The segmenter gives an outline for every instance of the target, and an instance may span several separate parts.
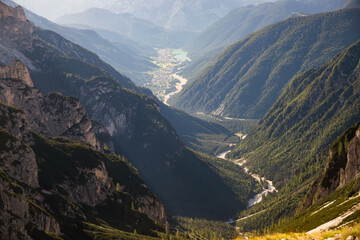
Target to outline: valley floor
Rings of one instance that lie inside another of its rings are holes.
[[[143,86],[151,89],[154,94],[162,101],[166,104],[170,97],[177,93],[181,91],[188,80],[182,77],[177,74],[184,66],[185,63],[190,60],[185,52],[180,49],[167,49],[157,49],[157,56],[152,58],[153,63],[159,67],[151,72],[146,72],[146,77],[147,81]]]

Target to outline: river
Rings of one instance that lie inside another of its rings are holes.
[[[172,77],[180,81],[180,83],[176,85],[176,91],[170,93],[164,96],[164,102],[166,105],[170,105],[167,103],[170,97],[178,93],[182,90],[184,86],[188,81],[188,80],[180,76],[175,73],[173,75],[172,73]]]
[[[262,183],[267,183],[267,187],[262,189],[263,190],[248,201],[248,207],[250,207],[261,202],[264,199],[262,198],[268,194],[268,193],[277,192],[277,190],[273,184],[273,182],[262,177],[256,174],[249,172],[249,169],[243,165],[247,162],[246,161],[245,159],[237,159],[239,160],[235,160],[235,163],[243,168],[245,173],[249,174],[250,175],[257,181],[262,185],[264,184]],[[226,154],[227,154],[232,150],[228,150],[217,155],[217,157],[226,160]]]

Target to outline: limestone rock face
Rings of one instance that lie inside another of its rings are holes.
[[[12,182],[4,170],[5,170],[14,178],[18,181],[29,184],[32,187],[39,187],[37,176],[38,171],[35,159],[35,156],[31,149],[19,140],[13,137],[10,134],[0,131],[0,136],[2,140],[7,139],[5,146],[12,150],[4,152],[4,144],[0,152],[0,195],[1,209],[0,219],[1,223],[0,228],[0,235],[6,239],[32,239],[29,235],[29,224],[34,226],[35,225],[37,229],[46,232],[52,232],[61,235],[60,226],[56,219],[44,210],[39,207],[32,202],[33,199],[27,194],[25,192],[25,189]],[[29,192],[29,188],[26,191]]]
[[[112,184],[112,180],[108,174],[103,162],[101,162],[98,167],[90,169],[84,168],[80,169],[79,172],[80,175],[86,176],[87,180],[82,184],[75,184],[71,181],[66,181],[60,185],[69,195],[67,195],[67,199],[75,203],[79,203],[94,207],[95,206],[103,201],[116,190]]]
[[[92,118],[100,121],[104,124],[115,141],[121,142],[122,146],[129,156],[134,156],[142,152],[148,155],[155,149],[159,147],[158,139],[173,139],[163,144],[163,156],[157,157],[160,158],[168,159],[169,164],[180,155],[184,148],[184,146],[179,137],[168,122],[161,116],[158,110],[159,108],[155,100],[144,95],[139,96],[130,91],[122,89],[119,85],[109,78],[101,76],[83,85],[80,90],[79,98]],[[131,153],[131,148],[135,149],[135,152]],[[151,160],[156,162],[156,159]],[[135,166],[141,169],[141,167]]]
[[[109,134],[101,124],[97,123],[90,119],[81,103],[75,97],[65,97],[58,93],[51,93],[43,97],[39,91],[19,79],[7,78],[0,78],[0,102],[18,108],[23,109],[27,117],[31,130],[47,137],[56,136],[63,136],[75,141],[81,141],[89,144],[97,150],[102,150],[105,145],[113,152],[114,148]]]
[[[136,201],[139,206],[148,216],[161,222],[164,223],[166,222],[166,216],[165,209],[163,205],[160,201],[159,199],[155,198],[149,194],[150,195],[145,195],[136,197]]]
[[[26,20],[25,14],[23,9],[19,6],[14,8],[8,6],[1,2],[0,3],[0,52],[1,62],[8,65],[16,59],[20,59],[25,65],[34,70],[36,69],[33,64],[22,52],[23,50],[27,50],[31,48],[33,44],[34,39],[38,38],[34,34],[34,25],[30,22]]]
[[[30,139],[29,132],[29,124],[27,120],[27,118],[25,114],[22,110],[5,105],[4,104],[0,102],[0,119],[1,127],[5,129],[17,138],[22,139],[26,142],[30,142],[29,137]]]
[[[0,3],[0,15],[2,18],[7,17],[12,17],[20,20],[21,21],[25,22],[27,21],[25,13],[23,9],[19,6],[18,6],[14,8],[8,7],[4,7],[5,4],[1,2]]]
[[[87,216],[76,209],[76,203],[89,209],[96,209],[109,203],[117,205],[123,209],[130,208],[129,201],[131,201],[149,217],[165,224],[166,218],[164,207],[158,198],[153,195],[136,173],[131,171],[125,162],[121,162],[121,167],[116,171],[111,170],[119,159],[114,156],[109,156],[96,150],[112,151],[114,149],[108,130],[100,123],[90,119],[81,103],[74,97],[64,97],[59,93],[53,92],[44,96],[35,88],[19,78],[27,76],[21,72],[27,68],[20,62],[15,62],[11,67],[12,71],[4,71],[0,78],[0,171],[7,176],[11,185],[13,181],[22,185],[27,195],[16,196],[12,193],[10,199],[0,195],[2,202],[8,202],[8,206],[1,214],[5,225],[0,230],[0,235],[13,226],[20,230],[15,233],[27,239],[33,238],[32,231],[24,227],[30,224],[34,227],[34,231],[53,232],[59,235],[62,234],[58,220],[50,216],[65,216],[70,219],[83,221],[87,220]],[[122,188],[117,190],[114,178],[121,184]],[[117,191],[126,191],[132,195],[119,195]],[[116,215],[130,214],[119,211]],[[14,235],[9,235],[8,239],[15,239]],[[132,183],[131,179],[136,179],[136,183]],[[30,189],[25,186],[33,187],[35,190]],[[5,183],[0,187],[6,188]],[[67,138],[57,138],[62,136]],[[55,137],[50,139],[45,137]],[[117,176],[122,174],[126,176]]]
[[[354,179],[356,179],[360,174],[360,128],[356,131],[356,135],[350,142],[348,148],[347,158],[347,162],[345,170],[340,173],[340,184],[339,188],[345,185]]]
[[[360,177],[360,123],[358,123],[349,129],[334,143],[329,151],[328,162],[325,172],[318,177],[314,182],[311,187],[299,210],[303,210],[309,207],[316,202],[328,196],[332,193],[354,180]]]
[[[31,148],[26,145],[25,143],[20,140],[15,138],[9,137],[6,141],[2,142],[4,145],[0,147],[0,167],[19,182],[23,182],[32,187],[39,187],[38,178],[38,169],[35,155]]]
[[[21,79],[28,85],[32,87],[34,87],[34,85],[31,79],[30,74],[27,68],[22,62],[17,60],[17,61],[12,62],[10,65],[3,67],[0,66],[0,78],[10,78]]]
[[[27,21],[21,8],[8,7],[0,2],[0,152],[0,205],[4,202],[5,209],[0,208],[0,235],[8,239],[40,239],[33,234],[37,232],[52,232],[60,236],[65,235],[64,239],[74,239],[66,236],[69,226],[74,231],[82,231],[77,222],[92,221],[102,213],[97,210],[107,208],[117,216],[123,217],[124,222],[113,226],[128,231],[129,225],[140,233],[140,226],[144,230],[161,229],[150,217],[165,224],[166,218],[164,207],[161,202],[147,187],[136,171],[128,163],[125,159],[111,154],[114,150],[114,145],[108,130],[102,123],[92,120],[79,100],[74,97],[66,97],[59,93],[53,91],[44,96],[34,85],[30,77],[28,69],[35,75],[40,73],[43,66],[38,62],[47,62],[53,53],[41,45],[60,46],[71,59],[80,52],[85,53],[79,57],[86,62],[93,55],[76,45],[53,34],[49,38],[55,44],[49,44],[44,40],[40,40],[43,36],[37,34],[32,23]],[[137,131],[132,122],[134,114],[139,121],[143,109],[136,106],[126,108],[122,114],[121,108],[116,107],[118,102],[113,102],[112,107],[116,110],[115,115],[110,115],[114,125],[114,134],[122,134],[125,138],[130,133]],[[122,100],[130,102],[134,99],[144,105],[141,97],[131,92],[132,99],[128,99],[126,94]],[[101,218],[112,225],[117,220],[111,213]],[[157,127],[166,129],[168,123],[152,118]],[[157,108],[155,101],[148,101],[150,109]],[[117,83],[115,91],[127,94]],[[35,54],[41,61],[34,60],[34,64],[29,60]],[[102,106],[97,114],[102,114],[106,106]],[[139,136],[138,132],[130,135],[130,139]],[[18,230],[13,233],[8,232],[14,227]],[[102,73],[102,70],[95,70],[96,74]],[[78,93],[80,87],[73,87]],[[139,207],[144,214],[138,214]],[[96,57],[94,64],[101,60]],[[35,86],[40,85],[35,80]],[[87,94],[84,99],[91,97]],[[150,127],[147,132],[153,131]],[[113,170],[116,164],[117,170]]]

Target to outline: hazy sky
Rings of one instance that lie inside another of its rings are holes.
[[[81,12],[82,11],[92,7],[96,7],[105,8],[109,10],[115,10],[114,7],[115,5],[117,9],[122,5],[122,0],[12,0],[23,6],[29,10],[39,15],[47,18],[52,21],[61,16],[65,14]],[[245,2],[253,4],[257,2],[274,1],[276,0],[238,0],[241,2],[245,3]]]
[[[106,5],[110,5],[119,0],[12,0],[19,4],[41,16],[48,18],[49,20],[53,20],[64,14],[71,13],[79,12],[88,8],[93,7],[105,7]]]

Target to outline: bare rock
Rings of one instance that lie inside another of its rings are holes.
[[[38,230],[46,232],[52,232],[61,235],[59,223],[48,213],[32,202],[31,198],[25,195],[23,188],[11,182],[6,173],[0,168],[0,200],[1,204],[0,225],[0,235],[6,239],[32,239],[29,235],[28,228],[29,224]]]
[[[360,130],[359,128],[356,132],[356,136],[351,140],[348,147],[347,162],[345,170],[340,175],[340,187],[345,185],[360,175]]]
[[[18,6],[14,8],[8,6],[1,2],[0,3],[0,16],[1,18],[6,17],[13,17],[20,20],[25,22],[27,20],[26,17],[25,13],[22,7]]]
[[[58,93],[51,93],[44,97],[36,88],[30,86],[20,79],[6,78],[0,78],[0,102],[18,108],[23,109],[28,121],[31,130],[47,137],[58,136],[63,136],[74,141],[80,141],[89,144],[97,150],[103,150],[106,145],[109,150],[113,151],[114,147],[110,136],[105,127],[99,123],[95,123],[90,119],[80,101],[73,97],[65,97]]]
[[[34,85],[31,79],[30,74],[26,66],[20,61],[17,60],[13,62],[10,65],[3,67],[0,66],[0,78],[12,78],[19,79],[23,80],[26,84],[32,87],[34,87]]]

